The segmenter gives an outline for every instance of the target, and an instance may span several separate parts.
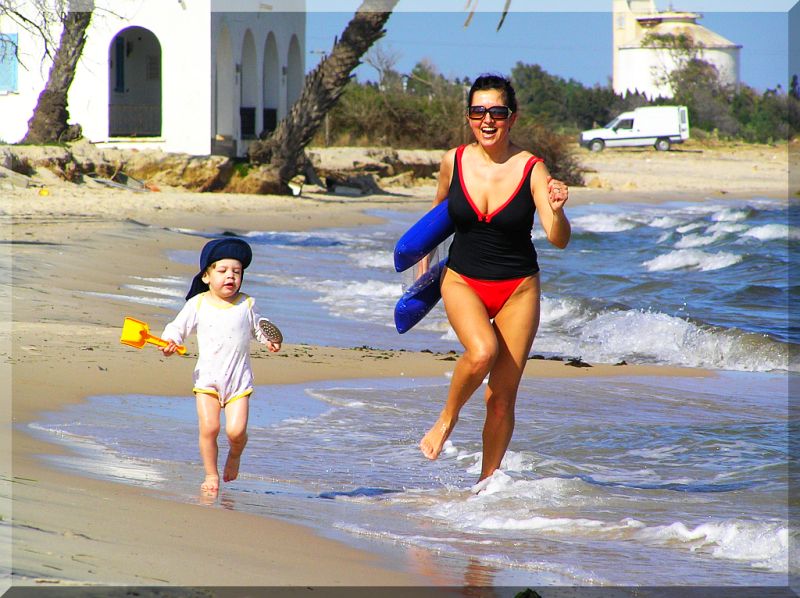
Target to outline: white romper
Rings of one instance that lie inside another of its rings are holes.
[[[221,407],[253,392],[253,376],[250,361],[250,342],[253,338],[263,343],[269,342],[257,324],[261,316],[256,312],[254,299],[241,292],[235,303],[220,305],[206,299],[208,291],[190,298],[173,321],[166,325],[162,338],[171,340],[180,345],[196,329],[199,355],[194,372],[194,384],[193,391],[217,396]]]

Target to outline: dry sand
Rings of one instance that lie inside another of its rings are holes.
[[[137,351],[119,344],[120,325],[130,306],[121,300],[93,300],[85,291],[115,294],[134,276],[176,275],[188,278],[195,272],[166,260],[166,250],[197,247],[197,239],[168,228],[181,227],[210,231],[293,230],[367,222],[363,209],[377,206],[422,211],[432,198],[433,187],[392,190],[392,194],[353,199],[318,194],[300,198],[167,192],[143,194],[48,182],[48,196],[39,196],[40,188],[2,189],[2,237],[0,265],[5,273],[13,265],[12,287],[2,286],[0,349],[5,408],[3,490],[0,553],[13,566],[12,585],[40,587],[78,584],[168,586],[313,586],[430,585],[432,580],[410,555],[394,562],[317,536],[306,528],[213,506],[173,502],[148,489],[90,479],[54,470],[43,457],[63,452],[62,448],[30,437],[25,428],[43,410],[51,411],[97,394],[124,394],[145,388],[156,394],[184,395],[194,360],[164,360],[158,351]],[[787,148],[762,146],[711,149],[690,147],[667,153],[644,150],[608,150],[600,154],[580,153],[591,187],[571,190],[571,202],[644,201],[738,197],[788,197]],[[288,345],[280,359],[254,347],[255,380],[275,384],[362,376],[366,367],[372,376],[427,376],[444,374],[453,364],[428,354]],[[526,376],[666,375],[698,375],[697,371],[641,366],[614,367],[598,364],[589,372],[557,362],[530,361]],[[136,306],[141,319],[163,322],[170,315],[157,307]]]

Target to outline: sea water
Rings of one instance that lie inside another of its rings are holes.
[[[789,531],[788,411],[789,379],[795,373],[796,333],[788,319],[789,252],[797,247],[798,229],[781,201],[573,207],[573,238],[567,251],[550,250],[536,232],[543,282],[543,323],[532,352],[580,357],[592,361],[702,366],[716,371],[711,377],[524,379],[519,392],[516,432],[500,471],[477,487],[484,410],[479,396],[469,402],[439,461],[429,462],[421,456],[416,444],[437,416],[447,391],[448,378],[340,381],[258,387],[251,405],[250,440],[239,479],[223,488],[215,506],[286,518],[367,549],[387,552],[434,583],[488,585],[786,585],[795,538]],[[404,281],[391,267],[392,243],[418,215],[382,211],[384,224],[354,229],[288,233],[254,231],[247,235],[256,255],[245,279],[246,289],[292,343],[444,350],[459,349],[439,308],[403,337],[393,331],[391,313]],[[196,501],[199,476],[194,406],[190,397],[99,396],[33,423],[35,433],[69,442],[75,452],[57,465],[125,482],[147,484],[177,500]],[[187,280],[156,278],[131,282],[126,289],[128,300],[180,307]],[[196,254],[176,251],[171,258],[194,263]]]
[[[798,354],[798,331],[788,319],[790,293],[797,293],[796,275],[791,283],[789,254],[800,248],[800,210],[789,210],[786,202],[764,199],[747,201],[711,201],[696,203],[580,205],[568,209],[574,234],[566,251],[550,247],[540,227],[533,230],[542,279],[542,317],[533,352],[608,363],[623,361],[745,371],[796,371],[799,365],[789,360]],[[396,240],[421,214],[385,210],[373,212],[386,220],[380,225],[302,232],[249,231],[243,237],[253,245],[254,261],[245,274],[244,290],[257,298],[261,311],[280,326],[289,342],[354,347],[454,350],[460,347],[440,305],[403,337],[394,330],[393,309],[409,276],[394,272],[392,252]],[[179,310],[189,282],[180,278],[138,278],[123,286],[128,301],[167,306]],[[198,251],[172,251],[170,258],[183,263],[196,264]]]

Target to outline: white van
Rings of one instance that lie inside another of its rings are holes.
[[[593,151],[601,151],[604,147],[633,146],[642,146],[653,145],[658,151],[668,151],[672,143],[681,143],[689,138],[689,129],[688,112],[686,106],[650,106],[637,108],[632,111],[622,113],[603,128],[584,131],[580,134],[579,142],[581,146]]]

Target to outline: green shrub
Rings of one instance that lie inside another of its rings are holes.
[[[573,186],[580,186],[584,185],[581,166],[573,152],[572,138],[554,131],[530,118],[523,118],[518,120],[512,131],[512,138],[516,144],[530,151],[535,155],[543,159],[553,177]]]

